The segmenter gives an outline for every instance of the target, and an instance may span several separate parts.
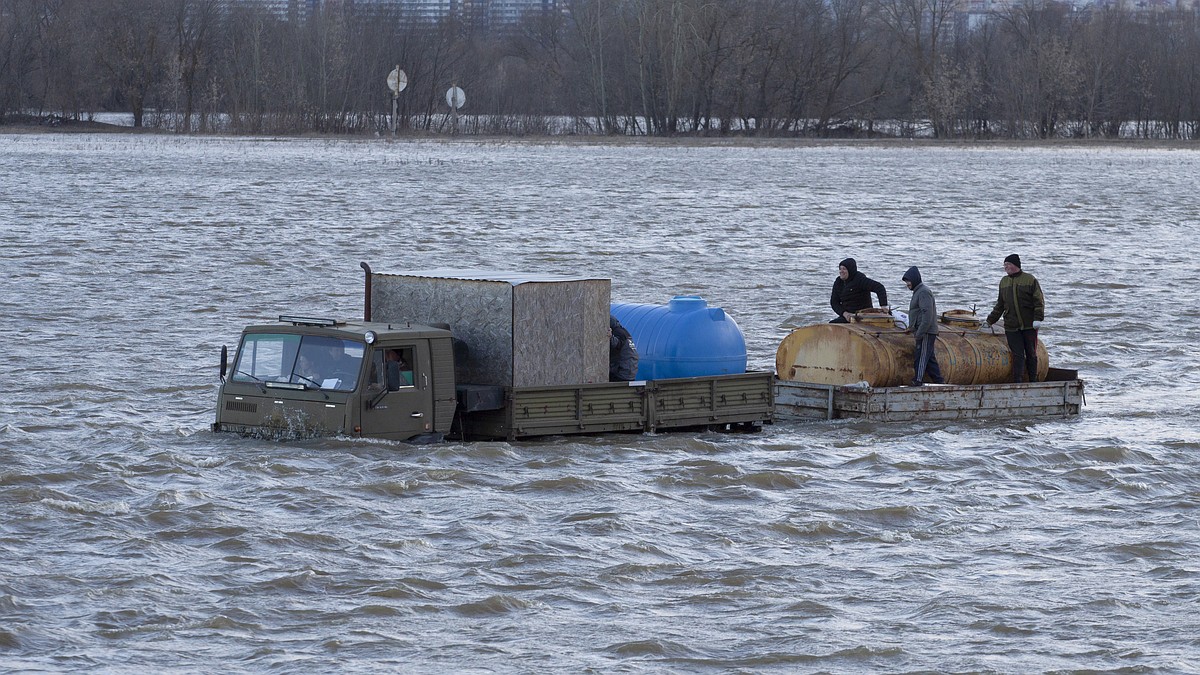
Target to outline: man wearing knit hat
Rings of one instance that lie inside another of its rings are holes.
[[[986,321],[990,327],[1003,316],[1005,333],[1011,354],[1012,376],[1014,382],[1037,382],[1037,333],[1044,316],[1044,296],[1036,278],[1022,270],[1018,254],[1011,254],[1004,259],[1005,277],[1000,281],[998,300]]]
[[[871,279],[858,270],[855,259],[847,258],[840,262],[838,278],[834,282],[830,302],[831,307],[837,316],[829,323],[849,323],[856,312],[872,307],[871,295],[873,291],[878,298],[880,307],[887,307],[887,296],[885,288],[881,283]]]

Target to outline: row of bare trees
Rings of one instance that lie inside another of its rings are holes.
[[[360,133],[387,130],[392,101],[384,77],[397,64],[407,72],[410,86],[400,95],[400,129],[435,131],[446,128],[445,89],[457,83],[468,95],[464,130],[477,133],[738,134],[772,136],[923,134],[946,138],[1156,137],[1193,139],[1200,133],[1200,21],[1195,10],[1076,9],[1060,2],[1025,0],[986,16],[964,14],[962,0],[573,0],[568,11],[534,15],[508,30],[484,30],[469,21],[449,19],[435,25],[416,23],[399,7],[362,2],[320,3],[314,14],[276,13],[258,3],[233,0],[0,0],[0,122],[26,116],[85,119],[104,111],[132,112],[135,126],[158,126],[182,132],[289,133]]]

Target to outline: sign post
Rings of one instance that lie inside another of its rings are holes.
[[[398,94],[406,88],[408,80],[405,73],[397,63],[395,68],[390,72],[387,78],[387,86],[392,92],[392,105],[391,130],[394,138],[396,136],[398,124]]]
[[[458,127],[458,109],[462,107],[465,103],[465,92],[454,83],[446,92],[446,101],[451,109],[452,121],[452,135],[457,133]]]

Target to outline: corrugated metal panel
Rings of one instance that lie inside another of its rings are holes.
[[[448,323],[455,337],[465,342],[470,351],[457,365],[458,382],[512,387],[566,385],[608,381],[607,333],[610,292],[610,280],[513,273],[477,272],[446,269],[401,274],[372,274],[372,319],[380,322]]]

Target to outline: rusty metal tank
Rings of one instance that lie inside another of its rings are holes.
[[[859,313],[854,323],[814,325],[798,328],[783,339],[777,351],[776,370],[778,379],[836,385],[851,384],[864,381],[874,387],[900,386],[912,380],[915,345],[913,337],[896,324],[891,316]],[[998,325],[994,330],[983,325],[967,311],[953,310],[941,316],[935,355],[947,384],[994,384],[1011,382],[1011,357],[1004,331]],[[1048,356],[1044,344],[1038,340],[1038,381],[1045,381],[1049,369]]]

